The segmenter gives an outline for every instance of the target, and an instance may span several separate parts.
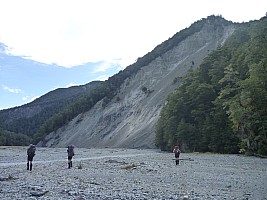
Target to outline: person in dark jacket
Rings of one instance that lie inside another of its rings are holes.
[[[179,147],[180,146],[176,145],[173,150],[173,152],[175,156],[176,165],[179,165],[179,157],[181,152]]]
[[[68,159],[68,168],[70,169],[72,166],[72,158],[75,154],[74,153],[74,145],[70,145],[67,147]]]
[[[30,171],[32,170],[32,165],[33,157],[35,156],[35,152],[36,148],[35,145],[31,144],[30,144],[27,150],[27,157],[28,155],[27,162],[27,170],[31,170]]]

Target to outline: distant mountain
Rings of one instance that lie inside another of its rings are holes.
[[[3,132],[5,129],[14,133],[21,133],[30,137],[34,135],[45,121],[55,114],[63,110],[66,106],[70,104],[78,98],[82,96],[101,85],[103,83],[100,81],[94,81],[87,84],[79,86],[74,86],[67,88],[63,88],[57,89],[46,94],[38,98],[32,102],[21,106],[0,111],[0,126]],[[0,140],[0,146],[1,144],[1,138]],[[22,141],[19,142],[24,144]],[[1,136],[1,129],[0,134]]]
[[[24,57],[10,55],[7,52],[8,47],[2,43],[0,43],[0,93],[1,99],[0,110],[14,105],[11,107],[19,106],[30,102],[37,97],[39,97],[56,88],[65,88],[76,85],[83,85],[93,80],[104,80],[118,72],[122,68],[117,64],[113,64],[104,62],[88,63],[70,68],[67,68],[53,64],[49,65],[31,60]]]

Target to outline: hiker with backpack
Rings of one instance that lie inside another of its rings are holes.
[[[75,154],[74,153],[74,145],[69,145],[67,149],[68,157],[68,168],[70,169],[72,166],[72,158]]]
[[[27,157],[28,155],[27,162],[27,170],[33,171],[32,170],[32,165],[33,157],[35,156],[35,152],[36,148],[35,145],[31,144],[30,144],[28,149],[27,150]]]
[[[181,152],[179,147],[180,146],[176,145],[173,150],[173,152],[175,155],[176,166],[177,165],[179,165],[179,157]]]

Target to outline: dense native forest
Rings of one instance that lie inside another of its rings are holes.
[[[212,52],[204,60],[198,69],[189,72],[175,92],[168,96],[167,102],[162,111],[156,129],[156,145],[163,150],[170,150],[175,144],[179,144],[183,151],[192,152],[192,151],[207,152],[230,153],[244,152],[248,154],[252,154],[267,155],[267,17],[260,19],[262,20],[241,24],[239,27],[223,46]]]
[[[27,145],[31,142],[31,138],[26,135],[12,132],[5,130],[1,128],[0,129],[0,146],[4,146],[8,144],[8,145],[12,146],[19,145]]]

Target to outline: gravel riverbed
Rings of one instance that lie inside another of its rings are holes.
[[[175,166],[174,155],[171,153],[166,153],[155,150],[119,149],[94,149],[76,148],[73,160],[73,168],[68,169],[66,148],[37,148],[33,163],[33,171],[26,171],[26,147],[0,147],[0,199],[8,200],[33,199],[53,199],[57,200],[62,199],[89,200],[140,199],[196,199],[203,200],[210,199],[267,200],[267,159],[234,155],[229,155],[193,153],[181,153],[181,157],[180,165]]]

